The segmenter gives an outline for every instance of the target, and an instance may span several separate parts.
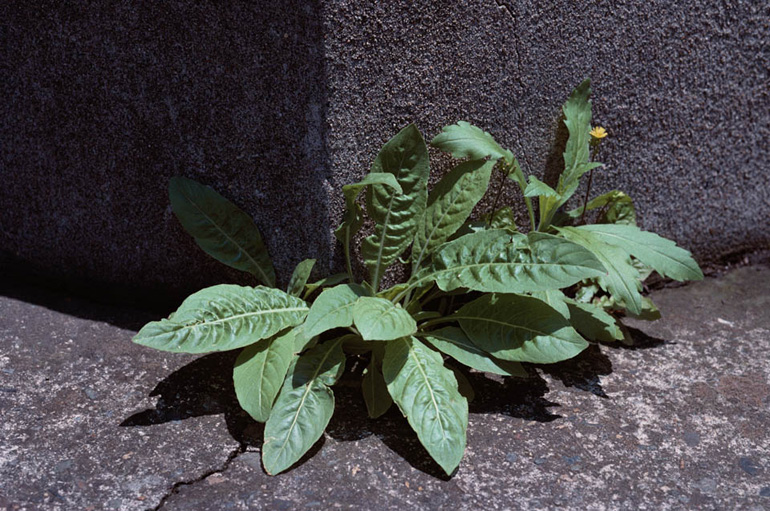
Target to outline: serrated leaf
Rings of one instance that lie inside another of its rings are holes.
[[[372,287],[377,290],[384,271],[408,248],[414,236],[419,219],[425,208],[427,200],[427,185],[429,170],[429,158],[426,145],[418,129],[411,123],[385,144],[379,153],[371,169],[372,173],[389,173],[394,175],[402,189],[403,194],[396,192],[384,185],[371,185],[367,191],[367,212],[375,224],[374,233],[363,241],[361,252],[365,263],[370,272]]]
[[[287,289],[288,293],[294,296],[300,296],[304,289],[308,279],[316,261],[315,259],[305,259],[296,266],[291,278]]]
[[[563,106],[564,122],[568,130],[569,134],[564,153],[565,170],[563,175],[566,182],[575,178],[575,174],[581,165],[588,162],[591,122],[591,102],[589,98],[591,93],[590,80],[586,79],[574,89],[570,96]]]
[[[435,348],[464,365],[482,372],[490,373],[507,376],[525,377],[527,373],[520,363],[496,359],[490,354],[474,344],[461,328],[455,327],[446,327],[432,331],[421,333],[422,337]]]
[[[313,337],[334,328],[351,326],[353,322],[353,307],[358,298],[367,294],[366,290],[362,286],[355,284],[343,284],[325,290],[316,298],[310,309],[304,324],[305,337]]]
[[[432,269],[417,277],[417,282],[433,279],[442,290],[451,291],[462,287],[483,292],[530,292],[567,287],[581,280],[603,274],[604,269],[599,261],[587,250],[562,238],[540,233],[531,233],[527,236],[511,233],[505,230],[489,230],[467,235],[446,244],[434,255]]]
[[[501,295],[487,294],[463,306],[453,317],[458,320],[463,330],[474,344],[498,358],[505,360],[546,364],[558,362],[574,357],[589,345],[570,325],[568,320],[547,304],[533,297],[513,294]]]
[[[450,171],[430,192],[426,209],[419,222],[412,250],[413,269],[419,268],[422,262],[429,259],[429,255],[459,229],[468,218],[476,205],[486,192],[495,162],[475,160],[461,163]]]
[[[294,356],[295,333],[293,329],[285,333],[259,342],[244,349],[237,358],[233,372],[234,389],[240,406],[255,420],[259,422],[267,421],[274,402],[281,388],[290,365]]]
[[[342,343],[341,339],[336,339],[317,346],[298,358],[288,374],[268,420],[265,425],[262,453],[263,465],[268,474],[274,475],[289,468],[305,454],[322,435],[334,411],[334,394],[329,387],[335,383],[344,368],[345,357],[341,347]]]
[[[416,330],[416,322],[408,312],[402,308],[383,298],[371,297],[362,297],[357,300],[352,309],[353,321],[364,341],[387,341],[413,334]]]
[[[383,376],[381,367],[382,363],[380,356],[373,350],[370,363],[365,371],[362,382],[362,390],[366,405],[369,417],[374,418],[380,417],[389,409],[392,404],[392,399],[388,391],[386,383]]]
[[[468,418],[468,408],[467,401],[458,391],[458,384],[452,371],[444,367],[441,355],[427,347],[413,337],[406,337],[389,342],[386,347],[383,365],[383,373],[389,393],[407,419],[422,444],[437,463],[450,475],[460,463],[465,449]]]
[[[679,281],[703,279],[703,275],[698,265],[687,250],[680,248],[672,241],[651,232],[643,231],[634,225],[602,224],[580,226],[578,229],[591,232],[605,243],[621,249],[662,275]]]
[[[250,216],[209,187],[183,177],[173,177],[169,184],[169,195],[173,211],[186,231],[193,236],[197,244],[208,254],[223,263],[236,269],[252,273],[264,284],[270,287],[275,286],[275,272],[267,250],[258,229]]]
[[[598,236],[590,231],[572,227],[561,227],[557,229],[561,235],[591,251],[606,269],[607,273],[598,278],[599,285],[616,298],[622,301],[627,309],[633,313],[637,314],[641,312],[641,284],[638,271],[633,265],[629,256],[624,251],[606,243]]]
[[[572,301],[568,301],[567,305],[570,311],[570,322],[575,329],[582,335],[588,339],[596,341],[608,342],[612,342],[623,338],[623,333],[617,325],[616,319],[601,308],[591,304]]]
[[[454,158],[469,158],[473,160],[483,159],[489,157],[494,160],[502,158],[509,163],[513,161],[513,156],[510,151],[502,148],[489,133],[465,121],[460,121],[454,125],[445,126],[440,134],[431,141],[431,145],[451,154]]]
[[[534,197],[539,196],[559,198],[559,194],[551,187],[538,179],[533,175],[529,175],[529,182],[524,192],[524,197]]]
[[[568,131],[568,138],[563,155],[565,167],[559,179],[556,189],[557,196],[540,196],[539,203],[541,216],[539,230],[543,231],[549,226],[557,209],[568,201],[578,188],[580,177],[590,170],[602,165],[597,162],[589,162],[590,121],[591,122],[590,80],[585,80],[574,90],[563,106],[564,123]]]
[[[305,302],[280,290],[259,286],[255,288],[227,284],[210,287],[197,292],[187,298],[178,309],[167,319],[149,323],[142,328],[132,340],[136,343],[164,351],[188,353],[203,353],[240,348],[270,337],[282,330],[300,324],[308,313],[308,308]]]
[[[363,222],[363,212],[357,201],[358,195],[368,186],[375,184],[380,184],[398,194],[403,193],[402,189],[396,178],[392,173],[368,173],[360,182],[346,185],[343,186],[343,193],[346,203],[346,212],[342,223],[334,232],[336,238],[346,247],[350,248],[350,243],[353,237],[359,230]]]

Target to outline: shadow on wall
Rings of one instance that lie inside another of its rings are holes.
[[[325,80],[319,0],[206,3],[179,0],[153,3],[55,2],[12,2],[0,7],[6,42],[3,52],[6,72],[0,86],[5,98],[0,129],[2,166],[7,177],[0,192],[0,203],[18,205],[0,210],[0,250],[54,274],[104,285],[127,285],[154,295],[173,292],[178,296],[220,282],[244,281],[244,273],[229,271],[202,253],[183,231],[170,211],[166,183],[174,174],[190,177],[213,187],[256,219],[280,274],[288,276],[297,262],[308,257],[319,258],[319,269],[328,266],[330,238],[325,184],[329,173],[325,142]]]

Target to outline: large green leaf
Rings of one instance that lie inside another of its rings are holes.
[[[591,231],[580,228],[568,227],[557,228],[561,235],[591,251],[604,266],[607,270],[606,274],[599,277],[598,281],[601,287],[623,303],[628,310],[635,314],[640,314],[642,309],[641,284],[638,270],[634,267],[628,254],[624,251],[603,241],[601,237]]]
[[[167,319],[149,323],[143,327],[133,339],[136,343],[165,351],[191,353],[202,353],[240,348],[270,337],[284,329],[300,324],[308,313],[308,308],[305,302],[280,290],[261,286],[254,288],[235,285],[217,285],[197,292],[187,298],[175,313]]]
[[[454,125],[445,126],[440,134],[431,141],[431,145],[451,154],[456,158],[469,158],[473,160],[483,159],[489,157],[494,160],[502,158],[510,164],[513,160],[513,156],[510,151],[502,148],[489,133],[465,121],[460,121]]]
[[[204,251],[221,262],[234,268],[254,274],[264,284],[271,287],[275,286],[275,272],[260,233],[250,216],[209,187],[187,178],[175,177],[170,180],[169,193],[172,209],[182,225]]]
[[[361,297],[355,303],[352,311],[353,321],[363,340],[368,341],[388,341],[416,333],[416,322],[408,312],[399,306],[395,305],[387,299],[374,297]]]
[[[389,409],[392,404],[392,399],[388,391],[386,383],[383,376],[381,367],[382,363],[378,350],[374,350],[369,365],[365,371],[362,381],[362,389],[369,417],[376,418],[382,415]]]
[[[563,107],[564,121],[569,133],[563,156],[565,167],[561,180],[562,184],[574,182],[585,172],[584,166],[589,161],[589,149],[591,122],[592,117],[590,96],[591,92],[590,85],[590,80],[586,79],[577,87],[573,91]]]
[[[304,290],[305,286],[316,261],[315,259],[305,259],[296,266],[291,278],[287,289],[288,293],[294,296],[300,296]]]
[[[589,162],[589,151],[591,112],[591,102],[589,98],[591,92],[589,80],[585,80],[573,91],[563,107],[564,121],[568,131],[568,138],[563,156],[565,167],[560,177],[555,191],[556,195],[541,195],[539,202],[541,216],[539,230],[545,230],[550,224],[558,208],[567,202],[577,189],[580,177],[591,169],[601,166],[598,162]]]
[[[274,402],[281,388],[294,355],[295,332],[293,328],[285,333],[244,348],[236,361],[233,372],[233,379],[236,396],[241,406],[251,417],[260,422],[267,421]]]
[[[288,374],[268,420],[265,425],[262,459],[265,470],[272,476],[290,467],[302,457],[322,435],[334,411],[334,395],[329,387],[335,383],[344,369],[345,356],[342,350],[342,339],[336,339],[317,346],[298,358]]]
[[[503,360],[497,360],[490,354],[476,346],[459,327],[445,327],[434,331],[421,333],[420,336],[425,338],[432,346],[461,363],[471,368],[484,372],[507,376],[525,377],[527,373],[519,363]]]
[[[588,250],[561,238],[540,233],[531,233],[527,236],[511,233],[506,230],[488,230],[467,235],[444,245],[433,257],[433,266],[429,271],[419,275],[417,281],[433,279],[443,291],[451,291],[461,287],[484,292],[528,292],[564,288],[584,279],[604,274],[603,266]]]
[[[428,204],[418,226],[412,250],[413,269],[418,269],[424,260],[429,260],[428,256],[460,228],[470,215],[474,207],[486,192],[495,161],[472,160],[460,164],[450,171],[431,191],[428,198]]]
[[[317,297],[311,307],[304,325],[305,336],[311,338],[334,328],[351,326],[353,322],[353,306],[358,298],[367,294],[363,287],[356,284],[343,284],[325,290]]]
[[[577,331],[588,339],[596,341],[611,342],[622,339],[623,334],[617,323],[616,319],[601,308],[591,304],[578,302],[570,300],[566,303],[570,311],[570,322]]]
[[[368,186],[375,184],[380,184],[398,194],[403,193],[402,189],[396,178],[393,174],[380,172],[381,173],[370,173],[363,178],[360,182],[346,185],[343,186],[343,193],[346,203],[346,212],[342,223],[334,232],[335,236],[343,245],[345,252],[349,273],[353,274],[350,266],[350,247],[353,237],[359,230],[363,223],[363,212],[361,208],[357,203],[357,199],[362,190]]]
[[[383,365],[383,374],[390,394],[401,410],[416,433],[421,443],[447,474],[451,474],[460,463],[465,449],[468,414],[467,400],[458,392],[458,384],[452,371],[444,367],[442,355],[428,348],[414,337],[406,337],[387,343]]]
[[[371,168],[372,173],[389,173],[395,176],[402,189],[402,194],[382,184],[371,185],[367,191],[367,212],[375,224],[374,233],[365,239],[362,245],[362,254],[364,261],[370,272],[372,285],[376,292],[384,271],[407,249],[413,238],[420,218],[425,208],[427,200],[427,184],[429,172],[429,158],[426,145],[421,134],[414,124],[410,124],[384,145]]]
[[[566,302],[567,298],[561,290],[549,290],[545,291],[535,292],[530,295],[541,300],[555,309],[567,319],[570,319],[570,310]]]
[[[473,343],[494,356],[506,360],[546,364],[558,362],[574,357],[587,347],[588,343],[571,327],[569,321],[558,312],[544,302],[533,297],[513,294],[503,295],[487,294],[463,306],[454,316]]]
[[[672,241],[651,232],[641,230],[633,225],[603,224],[580,226],[576,229],[588,231],[599,237],[604,243],[614,246],[626,252],[662,275],[679,281],[703,279],[703,275],[698,265],[687,250],[680,248]]]

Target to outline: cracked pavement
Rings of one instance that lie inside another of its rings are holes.
[[[161,353],[133,345],[129,339],[138,328],[156,315],[92,303],[45,290],[0,285],[0,510],[82,510],[321,509],[440,509],[629,509],[767,509],[770,505],[770,298],[770,268],[759,264],[692,284],[652,291],[665,317],[657,323],[629,322],[638,345],[633,349],[605,346],[593,347],[576,360],[532,371],[530,379],[489,379],[479,374],[471,377],[477,396],[471,405],[467,453],[456,475],[443,478],[395,409],[377,421],[366,420],[356,381],[349,373],[336,387],[337,409],[324,437],[298,465],[285,474],[269,478],[261,468],[259,456],[262,428],[238,409],[229,377],[234,353],[192,356]]]

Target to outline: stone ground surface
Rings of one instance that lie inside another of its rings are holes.
[[[656,324],[633,322],[636,348],[596,346],[575,361],[537,370],[526,380],[473,378],[477,396],[471,407],[467,454],[455,476],[442,477],[395,409],[378,421],[366,420],[353,378],[344,378],[337,388],[337,412],[320,444],[299,464],[283,476],[268,477],[259,466],[260,427],[238,412],[228,374],[232,354],[191,357],[154,352],[131,344],[130,338],[150,314],[88,303],[46,291],[2,286],[0,302],[0,508],[11,510],[82,510],[349,509],[650,509],[769,509],[770,497],[770,266],[753,266],[685,286],[654,291],[652,296],[666,316]]]

